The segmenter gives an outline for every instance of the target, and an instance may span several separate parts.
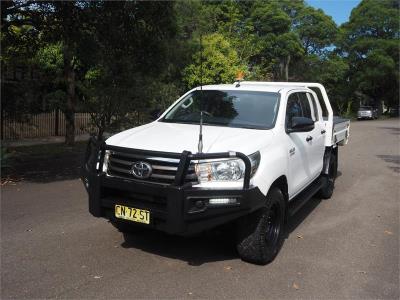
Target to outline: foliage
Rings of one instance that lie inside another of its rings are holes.
[[[377,107],[381,108],[380,102],[384,100],[388,107],[398,105],[399,97],[399,29],[400,25],[399,14],[399,2],[395,0],[384,0],[380,1],[372,0],[364,0],[352,11],[349,22],[345,23],[341,28],[339,44],[343,54],[347,59],[351,67],[349,76],[353,91],[358,91],[373,99],[374,103]]]
[[[60,76],[62,72],[63,62],[62,44],[63,43],[59,42],[54,44],[47,44],[42,47],[38,49],[35,58],[39,66],[45,71],[51,72],[53,75]]]
[[[311,7],[304,7],[299,13],[295,20],[295,30],[299,37],[302,43],[305,53],[310,54],[322,54],[326,47],[331,46],[334,42],[336,37],[337,31],[337,27],[331,17],[324,14],[324,12],[320,9],[315,9]]]
[[[37,78],[8,82],[2,81],[2,111],[23,121],[27,112],[38,112],[61,107],[68,120],[67,142],[73,142],[74,111],[85,110],[91,112],[99,137],[105,132],[136,125],[147,120],[150,111],[156,108],[166,109],[185,90],[200,84],[233,82],[238,70],[245,70],[245,80],[263,80],[310,81],[323,83],[331,96],[334,108],[339,114],[349,114],[361,103],[379,105],[382,101],[389,106],[397,106],[399,98],[399,2],[395,0],[364,0],[352,11],[349,21],[338,28],[330,16],[300,0],[238,1],[234,0],[204,1],[193,0],[172,2],[152,1],[39,1],[16,0],[1,2],[2,25],[1,36],[2,49],[0,60],[4,69],[20,68],[35,71]],[[199,46],[200,36],[204,42]],[[204,65],[201,76],[201,61]]]
[[[165,58],[168,40],[174,36],[175,26],[172,20],[172,3],[163,4],[159,2],[120,2],[114,3],[106,2],[102,5],[95,3],[90,6],[90,19],[91,32],[85,38],[92,47],[83,58],[83,63],[90,67],[85,70],[84,78],[80,87],[83,93],[83,105],[92,115],[92,119],[98,130],[99,138],[108,129],[118,128],[122,123],[129,122],[129,112],[143,112],[144,108],[150,99],[146,94],[149,84],[146,87],[146,82],[150,82],[160,76],[159,72],[166,66]]]
[[[184,71],[184,76],[183,78],[190,88],[201,84],[226,83],[233,82],[238,71],[244,69],[244,66],[240,65],[237,52],[232,48],[228,40],[222,34],[210,34],[212,35],[207,35],[202,38],[202,43],[203,47],[194,54],[192,62]]]

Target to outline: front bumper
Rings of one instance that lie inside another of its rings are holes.
[[[193,155],[187,152],[181,153],[181,169],[177,173],[176,184],[164,185],[136,181],[108,176],[100,170],[102,165],[102,150],[109,147],[104,144],[98,147],[88,144],[92,150],[88,152],[83,169],[82,178],[89,195],[89,212],[96,217],[103,217],[115,221],[114,210],[116,204],[142,209],[150,211],[150,224],[146,225],[117,219],[121,222],[128,222],[134,226],[145,226],[166,232],[171,234],[188,235],[203,231],[231,221],[248,214],[262,207],[266,198],[257,187],[249,186],[250,172],[250,162],[247,157],[239,153],[234,154],[244,160],[246,167],[243,189],[212,189],[196,188],[182,182],[188,165],[188,159],[194,159],[215,157],[222,158],[233,153],[225,153]],[[236,203],[230,204],[210,204],[209,199],[232,198],[236,199]]]

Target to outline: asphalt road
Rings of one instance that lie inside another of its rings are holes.
[[[256,266],[241,261],[237,256],[232,245],[227,237],[216,232],[194,238],[182,238],[151,232],[130,236],[126,239],[105,220],[93,218],[87,211],[87,196],[79,179],[41,183],[23,181],[16,184],[3,186],[1,193],[1,298],[248,298],[364,298],[376,298],[399,299],[399,250],[400,124],[398,120],[353,122],[351,128],[351,139],[349,145],[340,148],[339,159],[339,174],[334,195],[329,201],[313,199],[291,222],[289,235],[280,254],[274,262],[266,266]]]

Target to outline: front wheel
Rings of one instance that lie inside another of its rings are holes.
[[[244,217],[238,222],[237,237],[237,250],[242,260],[257,264],[264,265],[272,261],[277,255],[283,244],[285,233],[284,234],[285,214],[285,202],[283,194],[281,190],[273,186],[267,195],[265,206],[250,215]]]

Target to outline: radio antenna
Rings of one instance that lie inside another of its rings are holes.
[[[202,38],[202,34],[200,34],[200,125],[199,132],[198,149],[198,153],[202,153],[203,149],[203,136],[202,132],[203,126],[203,89],[202,85],[203,71],[203,55]]]

